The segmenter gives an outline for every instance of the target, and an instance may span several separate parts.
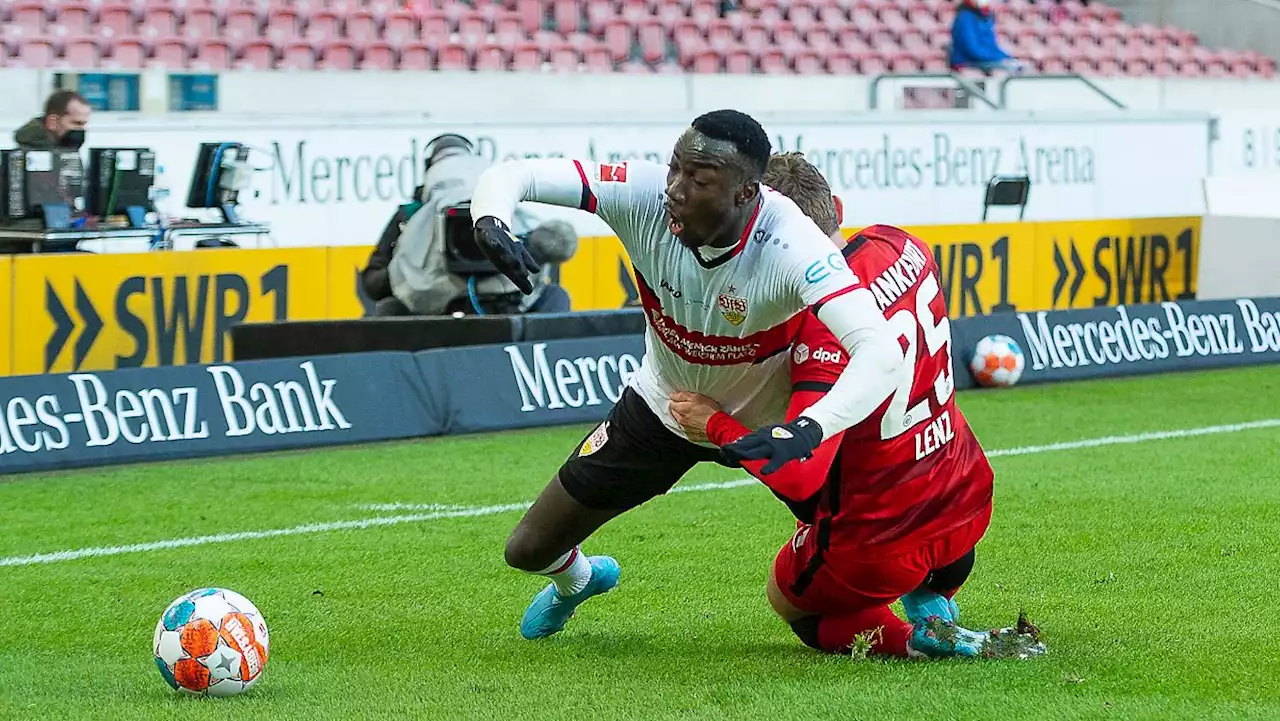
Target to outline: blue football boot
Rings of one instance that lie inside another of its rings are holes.
[[[908,651],[911,656],[935,659],[960,657],[967,658],[975,658],[983,655],[984,648],[989,641],[990,633],[976,632],[965,629],[939,616],[933,616],[921,621],[913,623],[912,635],[908,641]]]
[[[592,573],[586,586],[579,592],[570,596],[561,596],[552,582],[536,596],[524,614],[520,626],[521,636],[530,640],[548,637],[562,630],[579,605],[590,597],[608,592],[617,585],[621,568],[616,560],[607,556],[596,556],[588,558]]]
[[[924,621],[933,616],[937,616],[954,624],[959,624],[959,608],[955,601],[935,592],[920,588],[900,598],[907,620],[914,625]]]

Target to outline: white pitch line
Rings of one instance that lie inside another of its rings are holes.
[[[382,504],[359,504],[354,507],[364,510],[383,512],[408,511],[448,511],[465,510],[468,506],[458,505],[429,503],[425,504],[401,503],[384,503]]]
[[[435,504],[418,504],[423,508],[439,509],[431,512],[343,521],[315,523],[286,528],[200,536],[118,546],[93,547],[30,555],[0,558],[0,567],[37,565],[82,559],[276,537],[360,529],[454,518],[480,517],[525,510],[533,503],[523,502],[477,507],[454,507]],[[1133,444],[1197,436],[1234,433],[1249,430],[1280,427],[1280,419],[1268,419],[1243,423],[1105,437],[989,451],[988,457],[1018,456],[1116,445]],[[748,479],[678,486],[671,493],[702,492],[737,488],[755,485],[755,479]],[[398,506],[409,507],[405,504],[386,504],[380,507]]]

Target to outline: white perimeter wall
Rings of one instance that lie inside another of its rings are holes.
[[[799,113],[868,112],[870,80],[864,77],[798,76],[523,74],[508,73],[416,73],[362,72],[227,72],[219,78],[222,115],[351,114],[377,115],[421,112],[440,119],[492,120],[483,116],[504,105],[511,114],[555,115],[571,112],[594,116],[671,111],[696,112],[728,106],[751,112]],[[1098,78],[1095,82],[1135,111],[1181,110],[1280,109],[1280,82],[1259,80],[1151,80]],[[1112,107],[1079,83],[1065,80],[1019,81],[1009,85],[1009,108],[1021,110],[1055,109],[1102,110]],[[52,85],[52,71],[0,69],[0,117],[27,116],[36,113]],[[164,73],[145,77],[144,111],[163,113],[167,108],[167,82]],[[881,109],[896,109],[894,85],[904,81],[884,81],[881,88]],[[948,81],[910,81],[905,84],[952,86]]]

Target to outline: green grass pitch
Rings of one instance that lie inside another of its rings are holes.
[[[1030,661],[891,662],[822,656],[801,646],[769,610],[762,594],[766,568],[794,525],[785,509],[760,485],[671,494],[609,525],[586,545],[587,552],[614,554],[623,566],[619,589],[585,605],[563,634],[539,643],[519,639],[518,616],[542,582],[504,567],[501,547],[520,512],[490,508],[533,499],[585,429],[578,427],[224,459],[0,478],[0,719],[616,719],[837,719],[1280,718],[1280,655],[1271,634],[1278,614],[1269,605],[1280,577],[1280,427],[1274,426],[996,457],[996,513],[970,581],[958,598],[966,626],[1006,625],[1023,609],[1043,630],[1050,655]],[[988,450],[1280,419],[1280,366],[961,394],[960,403]],[[218,700],[180,698],[165,685],[151,660],[152,629],[165,605],[189,589],[211,585],[241,591],[261,608],[272,630],[272,656],[260,684],[244,697]],[[45,553],[409,515],[421,520],[171,547],[27,565],[13,559]],[[685,484],[732,481],[742,473],[712,467],[695,470]]]

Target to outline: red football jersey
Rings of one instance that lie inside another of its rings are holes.
[[[929,540],[972,520],[992,501],[993,473],[980,445],[955,404],[950,324],[936,262],[927,244],[897,227],[879,225],[865,228],[850,241],[843,252],[852,270],[873,293],[886,317],[899,332],[906,362],[901,365],[898,388],[873,415],[844,433],[828,479],[817,500],[813,519],[819,526],[828,525],[832,545],[888,553]],[[793,391],[825,391],[832,386],[847,363],[847,352],[812,313],[804,320],[792,348],[791,368]]]

